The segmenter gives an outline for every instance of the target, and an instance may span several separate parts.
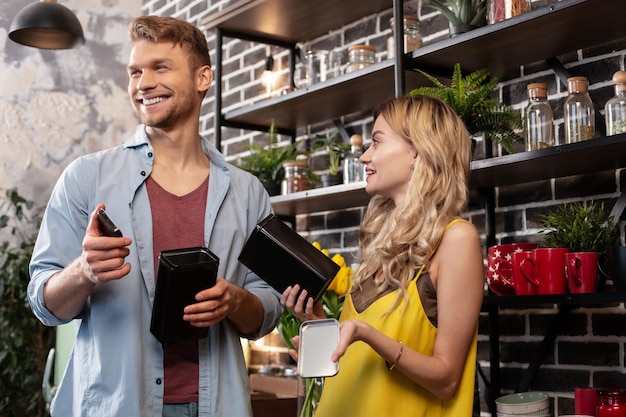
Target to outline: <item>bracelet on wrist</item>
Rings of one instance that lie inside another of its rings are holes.
[[[402,355],[403,351],[403,343],[399,340],[398,339],[399,348],[399,352],[395,360],[392,364],[388,364],[387,367],[390,371],[394,369],[398,363]]]

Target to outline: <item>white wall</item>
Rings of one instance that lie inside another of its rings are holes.
[[[125,68],[130,50],[127,40],[127,26],[131,19],[141,14],[141,0],[82,0],[58,1],[75,12],[83,27],[86,42],[82,47],[66,50],[43,50],[18,44],[7,38],[13,16],[31,2],[22,0],[3,0],[0,4],[0,189],[17,187],[21,194],[42,204],[46,202],[52,188],[62,169],[77,156],[121,143],[136,126],[137,120],[127,97]]]

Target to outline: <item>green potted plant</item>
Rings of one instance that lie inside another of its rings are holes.
[[[562,205],[544,215],[540,215],[542,227],[541,233],[545,234],[544,245],[548,247],[556,247],[569,248],[571,252],[593,252],[604,253],[608,246],[612,245],[618,237],[619,231],[617,222],[612,216],[608,216],[603,203],[592,202],[585,204],[581,201]]]
[[[335,129],[330,132],[316,135],[317,140],[312,144],[312,151],[316,151],[322,149],[326,150],[329,159],[328,166],[328,174],[320,175],[323,186],[327,186],[339,184],[343,182],[343,176],[340,170],[345,153],[350,149],[350,145],[338,137],[338,131]]]
[[[521,113],[502,103],[498,103],[492,98],[499,81],[498,76],[490,77],[489,69],[480,69],[464,76],[461,71],[460,64],[456,63],[454,68],[450,85],[445,85],[433,76],[421,70],[416,70],[429,79],[435,86],[423,86],[410,91],[411,96],[425,95],[439,98],[451,107],[463,121],[471,135],[484,134],[485,138],[497,143],[510,154],[514,152],[513,143],[524,143],[524,137],[516,131],[523,131],[523,118]]]
[[[441,12],[448,20],[450,24],[450,36],[452,37],[476,28],[482,26],[486,25],[487,7],[487,0],[431,0],[425,6]]]
[[[297,142],[286,146],[278,146],[277,127],[273,119],[268,134],[268,144],[264,146],[256,144],[249,145],[250,154],[241,158],[238,164],[239,167],[257,176],[270,195],[275,195],[280,194],[281,183],[284,177],[284,170],[283,163],[291,160],[295,160],[298,155],[305,153],[297,151]]]
[[[41,209],[36,207],[33,202],[25,199],[14,189],[5,190],[0,199],[0,260],[0,331],[0,378],[2,385],[0,392],[0,409],[8,412],[7,416],[47,416],[42,390],[42,383],[46,358],[54,342],[54,330],[41,324],[32,313],[27,301],[27,288],[29,280],[29,264],[41,217]]]

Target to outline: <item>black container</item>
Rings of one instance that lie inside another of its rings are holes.
[[[278,291],[282,293],[288,286],[299,284],[302,289],[306,289],[308,294],[317,301],[321,298],[325,290],[339,271],[340,267],[333,261],[296,232],[272,214],[258,224],[246,243],[239,257],[239,261],[245,265]]]
[[[159,263],[151,324],[151,333],[163,344],[172,344],[205,338],[208,334],[208,327],[198,328],[183,320],[183,311],[186,306],[196,303],[195,295],[199,292],[214,286],[216,282],[219,258],[206,248],[202,247],[195,247],[164,251],[159,254]]]

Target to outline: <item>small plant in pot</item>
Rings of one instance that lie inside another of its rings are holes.
[[[591,202],[586,204],[579,202],[570,203],[562,205],[545,215],[540,216],[543,229],[541,233],[545,234],[544,245],[548,247],[560,247],[569,248],[571,252],[595,252],[604,253],[607,247],[614,243],[618,237],[619,231],[617,222],[613,217],[608,215],[603,203]]]
[[[445,85],[435,77],[421,70],[416,69],[434,84],[433,86],[423,86],[410,91],[411,96],[425,95],[439,98],[452,108],[463,121],[470,135],[474,136],[482,133],[487,139],[498,144],[509,153],[514,153],[514,143],[524,143],[524,137],[519,133],[523,128],[523,118],[521,113],[508,106],[493,99],[499,80],[497,76],[490,77],[490,71],[486,69],[480,69],[464,76],[458,63],[454,67],[450,85]]]
[[[239,167],[249,172],[258,177],[263,184],[270,195],[275,195],[280,194],[281,183],[284,177],[284,170],[283,163],[291,160],[295,160],[297,156],[305,153],[297,151],[297,142],[286,146],[278,146],[277,129],[273,119],[268,134],[268,144],[264,146],[256,144],[249,145],[250,154],[241,158],[238,164]]]
[[[598,280],[598,266],[602,264],[607,250],[618,238],[619,232],[617,221],[605,211],[604,204],[591,201],[587,204],[580,202],[571,203],[560,206],[549,213],[541,216],[543,229],[542,231],[545,235],[544,246],[555,248],[569,248],[569,253],[565,253],[565,270],[569,289],[572,293],[595,292],[598,288],[603,289],[604,284]]]
[[[338,132],[336,129],[325,134],[320,134],[316,135],[317,140],[312,144],[312,151],[316,151],[322,149],[326,150],[329,159],[328,168],[328,174],[324,174],[320,175],[323,186],[327,186],[341,184],[343,181],[342,173],[339,171],[342,165],[342,162],[346,152],[350,149],[350,145],[338,137]]]
[[[487,24],[486,18],[487,14],[487,0],[430,0],[430,2],[424,6],[441,12],[448,20],[450,24],[450,36],[453,37],[459,34],[469,31]]]

